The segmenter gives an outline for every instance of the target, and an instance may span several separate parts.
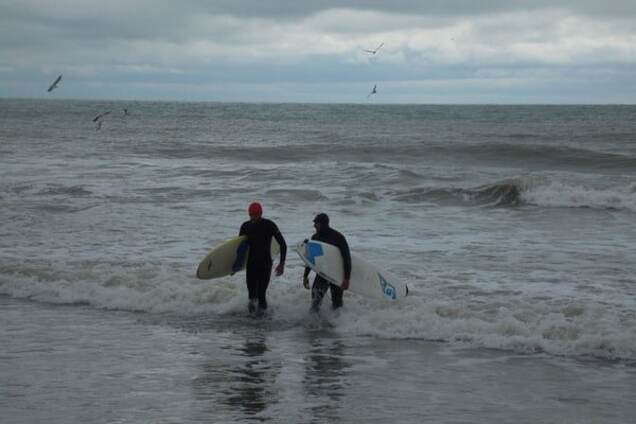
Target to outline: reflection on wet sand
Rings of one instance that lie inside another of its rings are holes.
[[[264,416],[263,412],[269,407],[278,402],[273,386],[280,371],[280,364],[274,364],[265,356],[268,351],[264,336],[247,337],[241,348],[230,347],[236,358],[240,359],[241,363],[229,368],[223,368],[222,361],[206,364],[202,375],[193,380],[194,391],[199,399],[211,400],[215,402],[210,405],[210,410],[217,416],[222,410],[226,412],[228,417],[250,419],[261,421],[268,421],[271,417]]]
[[[347,389],[347,375],[351,365],[344,357],[345,345],[339,340],[333,340],[317,339],[312,342],[311,347],[306,356],[303,384],[306,394],[306,402],[309,406],[309,410],[313,422],[338,422],[340,418],[339,413],[342,401]]]

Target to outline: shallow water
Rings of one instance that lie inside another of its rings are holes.
[[[4,423],[133,422],[175,423],[180,422],[385,422],[396,419],[407,424],[428,421],[451,423],[536,422],[582,423],[609,422],[629,423],[635,412],[636,367],[625,364],[577,360],[539,355],[523,355],[502,351],[452,347],[447,344],[415,340],[395,340],[361,336],[349,337],[340,335],[327,324],[313,325],[306,317],[297,322],[280,322],[274,317],[260,321],[240,316],[233,319],[202,315],[188,318],[162,314],[145,314],[97,310],[88,306],[55,306],[2,298],[0,302],[3,311],[0,335],[5,342],[0,348],[2,385],[0,403]]]

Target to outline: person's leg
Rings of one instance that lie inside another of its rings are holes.
[[[323,298],[329,287],[329,282],[317,275],[314,280],[311,292],[312,296],[311,311],[314,312],[318,312],[320,308]]]
[[[249,302],[248,307],[249,312],[253,312],[255,311],[258,295],[257,289],[258,285],[259,274],[256,269],[252,266],[246,266],[246,283],[247,285]]]
[[[266,292],[270,281],[271,275],[271,271],[272,267],[270,265],[265,267],[261,272],[259,277],[258,292],[258,298],[259,308],[262,310],[266,310],[267,308]]]
[[[330,285],[332,304],[333,309],[337,309],[343,306],[343,292],[342,288],[334,284],[330,284]]]

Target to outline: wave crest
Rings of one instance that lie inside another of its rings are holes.
[[[397,201],[412,203],[416,203],[422,201],[430,201],[443,204],[472,202],[481,205],[486,204],[490,204],[494,206],[517,206],[523,203],[522,195],[534,184],[533,179],[520,177],[515,177],[490,184],[486,184],[472,188],[461,188],[449,187],[445,188],[421,187],[404,191],[392,193]]]
[[[613,210],[624,210],[636,212],[636,191],[634,191],[634,184],[630,187],[621,187],[597,188],[560,182],[552,182],[548,184],[533,188],[533,190],[523,193],[522,200],[527,203],[545,207],[559,207],[582,208]]]
[[[586,208],[608,210],[619,210],[636,212],[636,182],[626,186],[592,187],[584,183],[553,181],[543,177],[514,177],[493,183],[470,188],[440,187],[423,187],[390,193],[396,201],[410,203],[431,202],[443,205],[472,203],[476,205],[490,205],[498,207],[513,207],[527,205],[532,205],[541,207]]]

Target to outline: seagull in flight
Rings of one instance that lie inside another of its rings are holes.
[[[371,54],[375,55],[380,49],[384,44],[383,41],[378,47],[372,50],[368,49],[363,49],[363,51],[364,51]]]
[[[92,121],[97,123],[96,128],[96,130],[100,130],[103,124],[104,120],[104,116],[105,116],[111,113],[111,111],[106,111],[96,116]]]
[[[375,84],[372,90],[368,95],[367,97],[368,99],[371,95],[376,94],[377,94],[377,84]]]
[[[105,116],[111,113],[111,111],[107,111],[105,112],[100,114],[96,116],[93,120],[93,122],[96,122],[103,118]]]
[[[58,85],[62,78],[62,74],[60,74],[57,78],[49,87],[47,91],[50,92],[54,90]]]

